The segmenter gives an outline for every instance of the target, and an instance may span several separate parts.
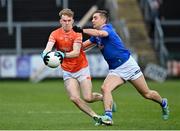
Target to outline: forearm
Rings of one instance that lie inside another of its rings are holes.
[[[73,26],[73,30],[76,32],[88,34],[88,35],[93,36],[106,37],[108,36],[108,32],[104,30],[90,29],[91,28],[87,29],[82,29],[81,27]]]
[[[83,42],[83,50],[86,51],[90,49],[95,46],[97,45],[95,43],[91,43],[90,40],[85,40],[87,41]]]
[[[83,29],[83,33],[87,34],[91,36],[103,36],[102,31],[95,29]]]
[[[73,51],[69,52],[65,52],[65,57],[68,58],[74,58],[79,56],[79,52],[77,51]]]
[[[46,53],[52,50],[52,49],[54,45],[54,43],[52,42],[48,42],[46,46],[46,47],[43,52]]]
[[[74,43],[73,48],[73,50],[69,52],[65,52],[65,57],[68,58],[73,58],[78,57],[80,53],[81,45],[80,43]]]

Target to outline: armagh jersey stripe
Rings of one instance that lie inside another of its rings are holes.
[[[49,41],[55,43],[55,45],[56,49],[65,52],[69,52],[73,50],[73,44],[82,44],[82,35],[81,33],[77,33],[72,30],[68,32],[65,32],[62,28],[58,28],[50,34],[48,42]],[[88,66],[88,63],[84,51],[83,53],[83,49],[81,48],[79,56],[74,58],[64,58],[62,65],[61,63],[61,68],[66,71],[73,72],[79,71],[81,69]]]

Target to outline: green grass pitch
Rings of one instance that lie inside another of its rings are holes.
[[[156,83],[148,80],[149,87],[156,90],[163,96],[168,98],[170,107],[170,119],[166,121],[161,119],[161,109],[159,105],[155,103],[145,99],[139,95],[135,89],[131,84],[127,83],[119,88],[113,92],[113,97],[117,104],[118,111],[113,114],[114,126],[101,126],[95,127],[92,119],[81,111],[71,103],[68,97],[64,88],[62,80],[46,80],[41,82],[37,84],[31,83],[27,81],[14,81],[0,80],[0,130],[131,130],[129,129],[138,130],[180,130],[180,80],[169,80],[163,83]],[[99,114],[103,114],[103,106],[102,102],[97,102],[96,103],[88,104]],[[102,79],[97,80],[93,79],[93,91],[100,91],[100,87],[103,81]]]

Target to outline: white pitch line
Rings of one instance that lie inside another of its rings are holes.
[[[57,112],[49,111],[40,111],[42,112],[34,111],[29,111],[26,113],[31,114],[79,114],[82,112],[80,111],[61,111]]]

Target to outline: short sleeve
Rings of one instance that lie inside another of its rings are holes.
[[[96,40],[94,36],[91,36],[93,37],[89,37],[91,38],[89,39],[91,43],[96,43]]]
[[[55,43],[56,41],[56,37],[54,33],[55,32],[52,32],[49,37],[48,41],[51,42]]]

